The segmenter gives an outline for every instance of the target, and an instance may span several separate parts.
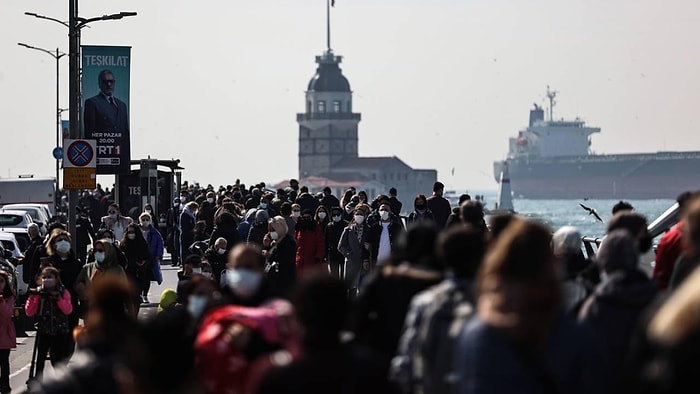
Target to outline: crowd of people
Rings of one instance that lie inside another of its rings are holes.
[[[118,204],[110,203],[84,256],[71,248],[71,234],[56,223],[45,240],[30,226],[32,243],[26,253],[25,280],[33,285],[25,313],[38,319],[36,373],[28,386],[31,393],[99,392],[104,393],[392,393],[670,393],[695,391],[692,372],[700,350],[700,240],[700,194],[688,192],[679,196],[680,222],[661,237],[652,276],[639,269],[641,257],[653,247],[645,217],[628,204],[618,204],[595,256],[583,255],[581,234],[572,226],[553,230],[538,222],[508,214],[486,217],[482,204],[463,194],[456,208],[441,196],[445,186],[437,181],[430,196],[412,196],[413,204],[404,210],[395,188],[370,200],[365,192],[349,188],[339,200],[328,187],[316,195],[292,179],[288,188],[268,191],[264,184],[201,188],[184,185],[168,211],[165,230],[155,227],[150,205],[134,219],[121,214]],[[153,281],[162,282],[161,262],[166,248],[179,270],[177,288],[163,290],[155,317],[145,320],[136,318]],[[2,339],[0,335],[0,393],[8,387]],[[57,372],[54,376],[41,376],[47,353]],[[0,274],[0,293],[7,293],[7,275]]]

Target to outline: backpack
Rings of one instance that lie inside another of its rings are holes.
[[[417,338],[418,345],[416,353],[411,355],[413,368],[412,375],[414,379],[412,385],[415,393],[445,393],[456,392],[458,383],[458,373],[454,369],[454,355],[458,338],[463,328],[475,313],[471,286],[458,285],[450,281],[436,286],[428,290],[433,293],[432,299],[425,309],[422,319],[417,329]]]

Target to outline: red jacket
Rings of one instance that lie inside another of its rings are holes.
[[[14,304],[14,298],[12,296],[0,300],[0,349],[11,349],[16,347],[16,333],[13,320]]]
[[[679,223],[662,236],[657,248],[655,265],[653,271],[652,277],[656,282],[659,289],[662,290],[666,289],[671,277],[677,260],[684,250],[682,234],[683,221]]]
[[[297,275],[303,274],[304,271],[310,269],[317,263],[321,262],[325,254],[325,245],[323,232],[318,223],[314,231],[295,231],[295,237],[297,242],[296,259]]]

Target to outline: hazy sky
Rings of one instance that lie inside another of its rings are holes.
[[[398,156],[413,168],[437,168],[439,177],[450,189],[493,189],[492,160],[506,157],[508,138],[526,125],[532,102],[542,103],[547,84],[559,92],[555,117],[580,117],[603,131],[593,137],[593,149],[599,153],[700,149],[696,106],[700,103],[700,1],[598,0],[337,0],[332,13],[332,48],[345,59],[341,65],[354,93],[354,111],[362,113],[359,149],[362,156]],[[202,183],[225,184],[235,180],[275,182],[297,176],[298,127],[294,114],[304,111],[304,91],[315,70],[314,57],[325,49],[325,0],[184,1],[180,0],[91,0],[80,4],[80,16],[90,17],[122,11],[137,11],[138,16],[118,21],[97,22],[82,31],[84,45],[132,45],[130,118],[132,158],[179,158],[186,169],[182,178]],[[59,24],[22,15],[25,10],[67,20],[69,2],[53,0],[1,0],[0,5],[0,112],[3,126],[0,177],[27,174],[53,176],[55,164],[50,153],[55,144],[55,61],[48,55],[17,46],[17,42],[67,51],[67,29]],[[61,61],[61,107],[68,106],[68,60]]]

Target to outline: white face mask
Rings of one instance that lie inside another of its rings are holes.
[[[292,211],[294,212],[292,214],[294,218],[296,218],[300,217],[301,213],[300,211]]]
[[[106,256],[105,257],[105,252],[96,252],[94,253],[95,261],[98,263],[102,263],[104,260]]]
[[[70,251],[70,246],[71,248],[70,242],[65,240],[62,240],[56,243],[56,250],[61,253],[66,253]]]
[[[103,238],[103,241],[108,242],[106,243],[113,244],[114,242],[115,241],[111,238]]]
[[[273,231],[269,233],[271,239],[273,240],[277,240],[279,238],[279,234],[275,231]]]
[[[136,234],[127,234],[127,238],[130,240],[134,240],[136,238]]]
[[[193,276],[195,274],[201,274],[202,272],[201,266],[200,268],[194,268],[193,267],[192,272]]]
[[[237,296],[244,298],[248,298],[254,295],[258,290],[262,280],[262,273],[245,268],[226,269],[226,283]]]
[[[190,314],[195,318],[199,318],[201,316],[208,301],[207,296],[195,295],[190,295],[188,298],[188,304],[187,309]]]
[[[333,222],[337,222],[336,223],[341,221],[341,216],[335,215],[336,216],[332,216],[332,218]]]
[[[354,218],[356,223],[358,224],[362,224],[364,220],[364,216],[362,215],[355,215]]]
[[[214,198],[207,198],[208,203],[213,204],[214,202]]]
[[[149,227],[150,225],[150,221],[146,220],[142,221],[141,222],[141,227]]]
[[[148,209],[147,209],[144,211],[150,215],[151,213],[152,215],[152,210]]]
[[[222,255],[225,253],[226,249],[222,248],[217,248],[217,254]]]
[[[109,217],[112,219],[116,220],[118,215],[116,214],[109,214]]]
[[[380,211],[379,212],[380,216],[383,221],[387,220],[389,217],[389,212],[384,210]]]
[[[318,215],[319,219],[324,220],[326,218],[327,214],[324,212],[319,212]]]

